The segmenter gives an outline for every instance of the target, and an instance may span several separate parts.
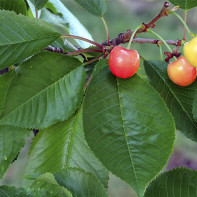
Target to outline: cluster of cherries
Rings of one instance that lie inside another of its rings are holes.
[[[197,73],[197,37],[195,37],[189,42],[185,43],[184,48],[183,46],[184,52],[184,56],[183,56],[179,58],[175,61],[170,63],[168,66],[167,70],[169,78],[173,81],[176,85],[185,87],[191,84],[195,81]],[[120,46],[115,46],[112,50],[109,56],[109,67],[111,71],[116,77],[121,78],[128,78],[134,75],[137,71],[139,67],[140,63],[140,57],[137,51],[133,50],[129,50],[124,48]]]

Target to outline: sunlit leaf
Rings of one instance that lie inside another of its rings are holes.
[[[3,114],[0,117],[0,125],[12,125],[27,128],[34,128],[38,129],[47,127],[59,121],[62,121],[69,118],[75,111],[80,104],[84,91],[85,75],[85,71],[81,65],[81,62],[75,58],[55,53],[47,52],[43,52],[36,55],[26,62],[20,65],[18,69],[17,74],[12,81],[10,88],[7,95]]]
[[[53,42],[53,41],[57,39],[61,34],[56,31],[52,26],[43,21],[37,19],[33,19],[26,16],[19,14],[18,16],[15,12],[0,10],[0,27],[1,31],[0,38],[0,69],[5,68],[22,60],[34,54]]]

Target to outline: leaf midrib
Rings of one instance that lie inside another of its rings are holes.
[[[152,69],[156,71],[154,72],[156,72],[163,81],[166,86],[167,86],[169,90],[175,98],[176,100],[182,108],[185,113],[186,113],[187,117],[189,117],[189,119],[197,130],[197,125],[195,125],[194,121],[192,119],[181,103],[180,103],[178,99],[171,89],[165,81],[165,80],[156,69],[153,68],[155,67],[152,67],[152,64],[148,62],[149,65],[151,65]]]
[[[80,66],[76,68],[75,69],[70,71],[70,72],[59,79],[45,88],[41,91],[36,94],[32,97],[30,98],[26,101],[17,107],[13,110],[8,113],[5,117],[0,118],[0,125],[2,125],[2,121],[6,119],[6,118],[14,113],[15,113],[15,111],[22,107],[31,100],[36,97],[40,94],[41,94],[49,88],[51,87],[67,76],[69,76],[71,72],[79,68]],[[7,124],[9,123],[3,123],[3,125]],[[3,115],[2,113],[1,117]]]
[[[134,164],[132,155],[130,150],[129,147],[128,141],[126,133],[125,125],[122,112],[122,105],[120,95],[120,90],[118,80],[118,78],[116,78],[117,85],[118,95],[119,104],[120,108],[120,112],[121,118],[123,125],[123,127],[125,138],[126,143],[130,157],[130,159],[131,161],[135,179],[137,187],[137,194],[141,193],[139,191],[139,186],[136,174],[136,172]]]
[[[12,43],[8,43],[3,45],[0,45],[0,47],[2,47],[10,45],[22,44],[27,43],[34,41],[38,41],[44,39],[48,38],[46,39],[54,37],[60,37],[56,35],[57,36],[52,36],[48,37],[50,36],[46,37],[42,37],[34,39],[26,40],[25,40],[21,42]],[[40,40],[40,38],[41,38],[41,39]]]

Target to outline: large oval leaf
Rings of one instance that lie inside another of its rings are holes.
[[[178,6],[183,9],[186,10],[188,10],[197,6],[197,1],[195,0],[170,0],[170,2],[177,6]]]
[[[0,168],[0,177],[2,177],[11,163],[12,163],[15,158],[20,150],[24,147],[25,143],[25,139],[30,136],[30,132],[29,130],[16,127],[8,126],[0,126]]]
[[[176,168],[178,169],[174,169],[171,171],[166,172],[160,175],[150,184],[145,193],[144,197],[171,197],[196,197],[197,193],[197,186],[196,188],[197,182],[197,171],[184,168]]]
[[[16,12],[18,14],[20,13],[26,15],[26,5],[24,1],[24,0],[0,0],[0,9],[8,10],[12,11],[12,10]]]
[[[103,16],[106,10],[106,7],[105,0],[73,0],[76,2],[82,7],[89,12],[94,15],[99,16]]]
[[[163,98],[172,114],[174,117],[176,124],[177,129],[178,129],[184,133],[185,135],[193,140],[197,141],[197,125],[194,120],[193,117],[192,111],[192,107],[194,100],[194,96],[195,92],[197,89],[197,81],[195,82],[191,85],[187,87],[181,87],[174,84],[169,78],[167,72],[167,68],[168,64],[166,62],[158,61],[145,61],[145,70],[151,83],[153,86],[160,94]]]
[[[57,123],[49,128],[40,131],[34,139],[32,145],[30,154],[27,163],[25,176],[30,177],[34,177],[44,173],[49,172],[53,173],[58,171],[64,167],[76,167],[82,169],[87,172],[90,172],[99,178],[106,188],[108,184],[108,173],[101,163],[94,155],[88,146],[84,138],[83,128],[82,121],[82,114],[81,110],[67,121]],[[28,181],[25,181],[26,186]]]
[[[68,189],[72,193],[74,197],[108,197],[106,190],[98,179],[90,173],[87,173],[79,169],[75,168],[70,168],[66,169],[63,169],[59,172],[54,175],[59,185],[63,186]]]
[[[43,21],[37,19],[33,19],[22,15],[18,15],[14,12],[2,10],[0,10],[0,27],[1,31],[0,38],[0,69],[5,68],[22,60],[34,54],[53,42],[53,41],[57,39],[61,34],[57,32],[57,30],[50,25]]]
[[[69,118],[74,113],[81,101],[84,91],[85,75],[85,71],[81,65],[80,61],[71,57],[59,54],[48,52],[43,52],[36,55],[26,62],[19,66],[17,74],[13,80],[7,95],[3,114],[0,118],[0,124],[11,125],[28,128],[35,128],[37,129],[47,127],[59,121],[62,121]]]
[[[175,129],[173,119],[162,99],[160,97],[158,93],[146,82],[136,75],[128,79],[119,79],[114,77],[107,67],[101,71],[97,71],[98,74],[92,79],[88,87],[83,107],[83,118],[84,130],[86,137],[88,143],[97,156],[110,171],[124,180],[131,185],[138,195],[139,197],[143,196],[144,190],[148,182],[153,179],[156,174],[164,167],[172,151],[175,134]]]

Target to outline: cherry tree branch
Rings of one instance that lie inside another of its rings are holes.
[[[159,45],[157,44],[162,44],[162,41],[161,40],[153,39],[139,38],[134,38],[133,42],[139,43],[141,44],[148,43],[155,44]],[[180,46],[182,45],[182,41],[180,40],[165,40],[168,45]]]
[[[146,32],[148,28],[154,28],[155,26],[155,24],[161,17],[168,16],[168,15],[170,12],[170,10],[168,9],[170,5],[169,2],[165,2],[162,9],[161,10],[150,22],[146,23],[142,23],[142,28],[139,28],[139,29],[134,37],[134,43],[135,41],[135,36],[140,33]],[[133,31],[131,30],[126,30],[128,31],[124,33],[120,33],[117,38],[110,40],[110,44],[116,46],[120,44],[124,44],[128,42],[129,42],[130,39],[132,35]],[[148,43],[151,43],[155,44],[152,40],[149,42],[147,39],[143,41],[146,41]],[[102,45],[107,46],[107,41],[106,41],[102,43]],[[141,41],[141,43],[144,43],[142,40]]]

